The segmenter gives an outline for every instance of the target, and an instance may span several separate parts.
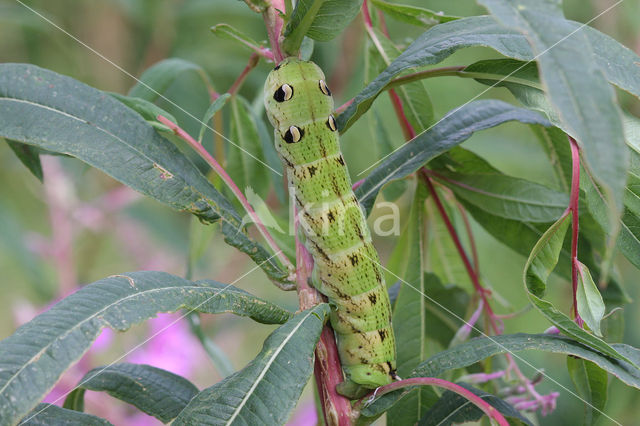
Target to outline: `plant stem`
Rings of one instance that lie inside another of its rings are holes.
[[[501,426],[509,426],[509,424],[502,414],[492,406],[483,400],[483,399],[467,389],[454,383],[442,379],[429,377],[420,377],[418,378],[411,378],[395,382],[381,387],[377,389],[369,395],[363,398],[357,402],[354,408],[359,409],[363,402],[373,397],[379,397],[402,388],[414,386],[435,386],[449,390],[463,397],[475,405],[481,410],[490,418],[494,420]]]
[[[248,63],[242,72],[237,78],[227,92],[232,95],[232,96],[236,94],[249,73],[253,68],[255,68],[259,61],[260,56],[256,53],[252,53],[249,59]]]
[[[156,118],[164,124],[173,130],[175,134],[189,144],[216,172],[233,193],[249,215],[252,220],[256,225],[259,231],[285,267],[291,271],[295,269],[293,265],[279,247],[249,203],[242,192],[220,164],[210,155],[206,149],[186,132],[177,125],[161,115]],[[274,283],[284,290],[293,290],[295,286],[289,286],[278,283]]]
[[[480,284],[478,275],[473,267],[456,231],[451,222],[430,178],[426,169],[422,168],[419,172],[422,178],[428,187],[443,221],[453,241],[475,289],[484,302],[484,308],[486,311],[488,319],[494,331],[500,335],[500,329],[497,324],[496,319],[488,300],[487,295],[488,291]]]
[[[325,423],[332,426],[350,426],[352,412],[350,400],[336,392],[336,386],[343,381],[343,374],[333,330],[330,325],[325,324],[315,351],[314,374],[324,416]],[[313,266],[313,260],[307,249],[300,241],[298,237],[299,224],[297,210],[294,212],[296,255],[296,263],[298,267],[296,274],[297,287],[300,309],[305,310],[325,301],[324,297],[316,290],[310,286],[308,282]]]
[[[579,223],[579,201],[580,165],[579,148],[577,142],[569,135],[569,140],[571,149],[572,161],[572,176],[570,200],[568,209],[572,212],[572,242],[571,246],[572,270],[572,282],[573,304],[573,310],[575,321],[582,327],[583,322],[578,312],[577,303],[578,275],[578,266],[579,262],[577,253],[578,249]]]
[[[280,43],[280,37],[284,23],[277,10],[285,10],[285,8],[283,0],[270,0],[271,6],[266,9],[263,13],[263,18],[276,65],[284,59],[284,55]]]

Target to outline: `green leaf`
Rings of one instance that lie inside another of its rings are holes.
[[[176,426],[198,424],[218,425],[227,424],[284,424],[292,411],[313,370],[313,353],[327,316],[330,310],[328,304],[323,304],[299,313],[272,333],[265,341],[261,352],[243,369],[195,396],[172,424]]]
[[[424,204],[428,194],[426,186],[422,184],[417,184],[407,226],[403,232],[407,245],[402,247],[403,263],[401,270],[396,271],[401,278],[412,286],[401,283],[393,308],[392,324],[396,341],[397,353],[397,372],[400,377],[404,377],[412,371],[419,363],[427,357],[427,329],[430,325],[427,321],[426,299],[422,295],[426,290],[427,284],[425,280],[424,250],[425,228],[424,230],[425,214]],[[415,424],[428,408],[427,400],[435,401],[435,394],[431,388],[421,387],[408,395],[387,413],[389,426],[398,425]]]
[[[391,17],[399,21],[422,27],[429,28],[435,25],[459,19],[459,17],[445,15],[441,12],[435,12],[431,10],[420,7],[408,5],[403,5],[394,3],[390,3],[380,0],[372,0],[371,3]]]
[[[269,254],[265,249],[240,230],[241,218],[232,205],[172,143],[162,137],[135,112],[110,96],[70,78],[31,65],[1,64],[0,69],[0,136],[52,151],[71,155],[95,167],[136,190],[176,209],[192,213],[205,222],[213,222],[223,216],[222,229],[226,242],[249,255],[273,280],[284,281],[288,275]]]
[[[296,5],[288,25],[284,34],[285,38],[283,45],[286,51],[292,54],[297,53],[304,37],[305,36],[317,41],[329,41],[335,37],[356,17],[360,10],[362,4],[362,0],[299,0]]]
[[[192,282],[166,273],[145,271],[112,276],[88,285],[77,291],[17,330],[13,335],[0,342],[0,351],[3,355],[0,359],[0,418],[5,419],[10,423],[21,418],[52,388],[62,373],[83,355],[105,327],[123,331],[162,312],[173,312],[183,309],[209,313],[219,313],[228,312],[243,316],[248,316],[259,322],[270,324],[284,323],[290,316],[289,312],[237,288],[208,280]]]
[[[344,132],[363,114],[367,111],[375,99],[393,78],[407,69],[439,63],[459,49],[467,47],[480,46],[489,47],[510,58],[521,60],[533,60],[535,55],[525,37],[517,31],[503,25],[491,16],[473,16],[438,25],[425,32],[412,43],[391,65],[357,95],[353,102],[337,119],[339,131]],[[600,70],[610,82],[640,98],[640,59],[635,53],[612,38],[578,22],[566,21],[571,30],[575,31],[579,28],[588,38],[593,55],[592,61],[599,66]]]
[[[220,96],[214,101],[210,105],[204,115],[202,119],[202,125],[198,137],[198,142],[202,142],[203,137],[206,130],[209,127],[207,123],[211,120],[216,113],[225,105],[227,101],[231,96],[230,94],[226,93]]]
[[[222,23],[214,26],[210,28],[211,32],[215,35],[221,38],[236,41],[243,45],[247,47],[252,51],[260,51],[263,47],[249,36],[226,23]]]
[[[112,424],[106,420],[93,415],[87,414],[46,403],[42,403],[37,405],[32,412],[26,415],[20,425],[35,426],[48,426],[53,425],[76,426],[104,426]]]
[[[621,360],[612,358],[591,347],[564,336],[544,334],[519,334],[503,335],[476,338],[447,350],[440,352],[424,362],[412,372],[411,377],[437,377],[450,370],[467,367],[492,356],[508,352],[515,353],[525,350],[572,355],[591,361],[626,384],[640,390],[640,370],[632,364]],[[362,415],[368,417],[374,417],[385,411],[408,391],[404,390],[390,393],[379,398],[362,410]],[[612,344],[613,348],[635,363],[640,365],[640,349],[622,344]]]
[[[539,184],[522,179],[500,174],[465,174],[445,172],[439,172],[434,176],[451,189],[459,197],[493,215],[519,221],[548,223],[555,220],[564,213],[569,202],[569,198],[567,194],[556,191]]]
[[[122,363],[95,368],[87,373],[79,382],[76,389],[67,398],[74,398],[73,394],[80,389],[101,392],[106,392],[111,396],[130,404],[147,414],[155,417],[164,423],[167,423],[176,417],[188,403],[198,392],[196,386],[184,378],[168,371],[147,365]]]
[[[418,426],[430,426],[434,425],[443,426],[478,421],[485,415],[483,411],[462,396],[454,392],[446,390],[439,399],[420,420]],[[463,387],[481,398],[487,403],[493,407],[506,417],[511,419],[513,424],[525,424],[529,426],[533,426],[531,422],[520,414],[513,406],[500,398],[464,383],[458,382],[459,386]]]
[[[540,68],[540,78],[545,87],[545,91],[560,120],[583,148],[584,166],[591,170],[603,193],[612,235],[618,235],[619,219],[622,214],[622,198],[625,185],[628,156],[624,140],[620,109],[615,100],[615,94],[599,64],[594,65],[591,42],[585,33],[574,30],[574,24],[564,19],[560,0],[517,0],[508,2],[504,0],[480,0],[500,21],[526,35]]]
[[[605,311],[605,304],[599,291],[591,276],[589,269],[582,263],[578,261],[578,287],[576,295],[578,312],[580,316],[594,333],[601,337],[600,323],[604,317]]]
[[[546,288],[546,281],[557,264],[566,232],[571,220],[570,212],[567,212],[555,223],[545,233],[534,247],[525,266],[524,275],[524,283],[529,299],[536,309],[553,324],[564,333],[574,338],[578,341],[594,348],[611,357],[631,362],[607,343],[584,330],[568,317],[543,298]]]
[[[161,108],[145,99],[122,95],[117,93],[109,92],[104,92],[118,100],[142,116],[146,122],[158,130],[170,132],[170,128],[161,123],[157,119],[158,115],[161,115],[168,119],[174,123],[178,121],[170,114]]]
[[[180,78],[182,73],[189,72],[195,72],[204,80],[205,84],[209,84],[208,78],[202,68],[198,65],[192,62],[178,58],[170,58],[161,61],[155,64],[143,72],[138,81],[130,90],[128,95],[132,97],[141,98],[150,102],[155,102],[174,82]]]
[[[607,396],[608,379],[607,372],[602,369],[592,362],[571,356],[567,356],[567,367],[576,390],[585,403],[585,420],[584,424],[588,426],[594,425],[604,410],[606,404]]]
[[[421,133],[388,156],[382,159],[380,164],[371,172],[355,192],[360,202],[367,212],[373,207],[376,195],[385,184],[393,180],[400,179],[414,172],[434,158],[466,140],[475,132],[496,126],[505,122],[516,120],[526,123],[548,124],[548,122],[536,113],[525,109],[518,108],[504,102],[493,100],[482,100],[468,103],[450,112],[436,124],[429,129]]]
[[[34,147],[27,144],[21,143],[8,139],[6,139],[7,144],[18,158],[37,179],[41,182],[43,182],[43,173],[40,158],[40,152]]]
[[[265,197],[270,185],[269,171],[264,164],[264,157],[257,127],[249,111],[250,107],[244,99],[234,96],[230,103],[232,113],[230,139],[236,143],[227,145],[227,165],[226,169],[232,179],[241,190],[245,191],[250,186],[260,197]],[[248,151],[252,156],[246,155]]]
[[[345,132],[358,118],[368,110],[375,99],[392,79],[402,72],[412,68],[439,63],[457,50],[465,47],[478,46],[485,46],[492,47],[504,55],[518,59],[529,59],[531,52],[526,40],[514,31],[505,28],[490,17],[472,17],[453,21],[436,26],[426,31],[408,47],[381,73],[356,96],[353,103],[337,118],[338,126],[341,132]]]

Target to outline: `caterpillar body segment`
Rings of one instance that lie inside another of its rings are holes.
[[[364,215],[351,188],[351,182],[340,148],[335,119],[333,115],[333,100],[321,69],[312,62],[288,58],[270,73],[265,83],[264,98],[267,115],[275,130],[275,145],[285,167],[289,184],[294,188],[295,201],[301,214],[300,223],[306,238],[306,244],[314,259],[313,284],[322,293],[327,296],[332,306],[330,320],[336,334],[339,354],[349,385],[374,388],[390,383],[396,376],[395,343],[391,322],[390,304],[377,252],[371,242],[371,237]]]

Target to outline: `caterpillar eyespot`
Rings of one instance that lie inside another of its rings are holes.
[[[333,115],[333,99],[319,67],[312,62],[289,57],[270,73],[265,83],[264,94],[265,107],[269,120],[275,129],[275,146],[287,172],[287,179],[295,192],[293,198],[302,214],[300,225],[306,236],[306,244],[314,259],[313,285],[328,298],[332,309],[329,318],[335,332],[342,366],[349,384],[372,389],[390,383],[396,376],[395,341],[391,324],[391,308],[378,255],[371,241],[371,237],[364,214],[353,193],[347,168],[341,153],[336,121]]]
[[[299,142],[304,134],[304,130],[301,129],[295,126],[290,126],[288,130],[286,131],[284,136],[283,138],[288,144]]]
[[[330,115],[326,123],[327,127],[332,131],[336,131],[337,129],[336,123],[334,117],[331,115]]]
[[[273,98],[278,102],[282,102],[290,100],[293,96],[293,87],[287,84],[284,84],[278,88],[275,92]]]
[[[325,80],[320,79],[319,82],[319,87],[322,93],[328,96],[331,96],[331,92],[329,88],[324,81]]]

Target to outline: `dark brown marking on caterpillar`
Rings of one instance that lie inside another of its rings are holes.
[[[314,176],[317,170],[317,167],[313,165],[309,166],[308,165],[307,169],[309,173],[309,176],[312,177]]]
[[[368,298],[372,305],[375,305],[377,302],[377,295],[374,293],[373,293],[369,295]]]
[[[384,329],[377,330],[381,340],[383,343],[387,336],[387,330],[385,329]]]
[[[356,266],[358,263],[359,259],[357,254],[352,254],[354,255],[349,255],[347,256],[350,261],[352,266]]]

